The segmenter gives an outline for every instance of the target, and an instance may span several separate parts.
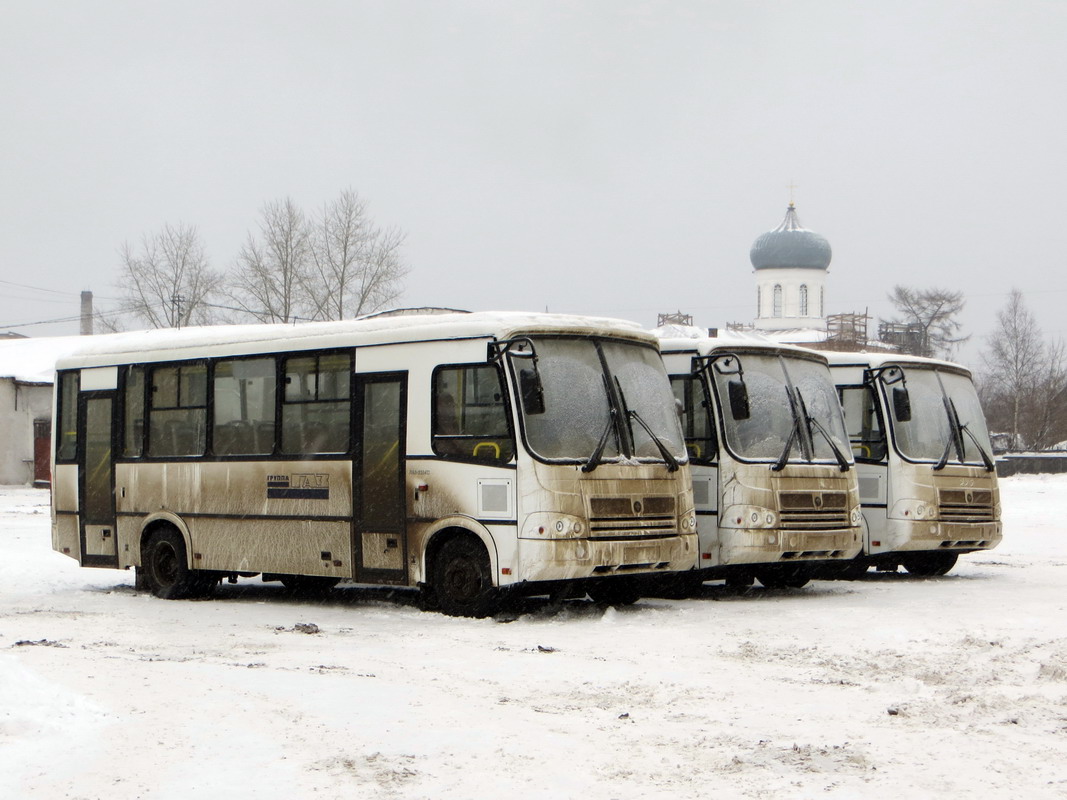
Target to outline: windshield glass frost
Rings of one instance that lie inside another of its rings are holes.
[[[620,440],[621,430],[611,423],[609,385],[613,393],[620,391],[629,409],[637,412],[676,458],[684,459],[681,430],[668,380],[659,355],[652,348],[617,342],[600,342],[609,370],[605,372],[596,341],[587,339],[535,338],[537,366],[543,389],[545,413],[524,415],[524,429],[528,445],[534,453],[545,459],[589,460],[607,430],[602,459],[608,461],[623,457],[625,444]],[[632,430],[633,452],[637,457],[662,460],[659,450],[638,422],[630,421],[627,430]],[[514,369],[526,368],[527,362],[515,358]],[[620,422],[625,412],[619,409]]]
[[[832,448],[815,423],[823,428],[846,459],[851,460],[839,401],[827,366],[817,361],[791,356],[741,354],[740,359],[750,412],[748,419],[735,419],[730,407],[728,383],[740,379],[738,375],[722,374],[717,368],[719,361],[710,369],[723,415],[726,440],[731,450],[741,458],[757,460],[777,460],[782,454],[795,425],[788,392],[788,381],[792,382],[809,416],[814,422],[809,426],[815,461],[836,461]],[[802,454],[800,442],[795,439],[789,455],[789,460],[801,460]]]
[[[899,383],[884,387],[889,398],[890,413],[896,446],[902,455],[910,459],[937,461],[941,459],[953,435],[949,416],[945,408],[941,386],[954,407],[961,426],[975,437],[987,454],[992,452],[984,416],[972,381],[964,375],[936,370],[911,367],[905,370],[905,381],[911,409],[911,419],[906,422],[899,421],[893,408],[892,396],[893,390],[904,387]],[[983,464],[981,452],[973,439],[964,432],[960,434],[964,445],[964,464]],[[949,451],[949,462],[958,462],[956,450],[953,445]]]

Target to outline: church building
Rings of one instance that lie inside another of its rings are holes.
[[[757,237],[750,251],[750,259],[757,278],[757,314],[753,326],[759,331],[812,330],[826,331],[825,284],[832,255],[830,245],[825,237],[802,226],[791,201],[781,225]]]

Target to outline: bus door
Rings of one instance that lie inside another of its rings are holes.
[[[356,421],[357,441],[353,471],[353,562],[356,566],[355,581],[363,583],[407,584],[407,574],[405,461],[406,419],[406,373],[356,374],[357,417]]]
[[[78,408],[78,441],[82,443],[78,458],[79,490],[78,495],[82,560],[84,566],[119,567],[115,521],[113,446],[115,391],[92,391],[80,393]]]

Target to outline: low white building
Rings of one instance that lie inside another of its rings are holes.
[[[0,340],[0,484],[9,485],[35,484],[45,486],[50,484],[49,456],[50,452],[54,370],[55,361],[85,342],[82,336],[46,337]]]

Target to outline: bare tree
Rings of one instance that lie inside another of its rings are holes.
[[[316,313],[316,304],[309,299],[308,290],[312,262],[309,226],[302,211],[288,198],[268,203],[262,208],[258,237],[250,232],[237,257],[228,293],[239,311],[261,322],[289,322],[299,319],[311,319]]]
[[[384,230],[375,225],[368,215],[365,202],[351,189],[325,205],[315,224],[311,241],[312,267],[307,285],[308,297],[313,300],[316,318],[337,320],[377,311],[390,305],[402,294],[404,278],[408,271],[400,253],[406,234],[396,229]]]
[[[970,336],[956,336],[962,325],[956,318],[965,305],[962,292],[953,292],[942,289],[919,290],[897,285],[888,297],[901,315],[890,323],[902,325],[915,332],[916,336],[905,338],[905,351],[917,355],[929,357],[940,356],[950,357],[954,348],[967,340]]]
[[[192,324],[208,324],[214,320],[213,300],[222,285],[222,276],[210,269],[203,245],[196,228],[180,223],[176,226],[166,224],[157,234],[143,236],[139,249],[125,242],[120,249],[121,263],[119,288],[122,293],[117,315],[96,315],[106,328],[118,329],[122,316],[132,317],[154,328],[175,327]]]
[[[1025,448],[1044,449],[1067,435],[1067,364],[1063,342],[1046,343],[1036,320],[1026,306],[1021,292],[1013,288],[1006,306],[997,313],[998,324],[982,355],[984,371],[981,382],[983,404],[992,428],[1011,434],[1011,446],[1016,449]]]

